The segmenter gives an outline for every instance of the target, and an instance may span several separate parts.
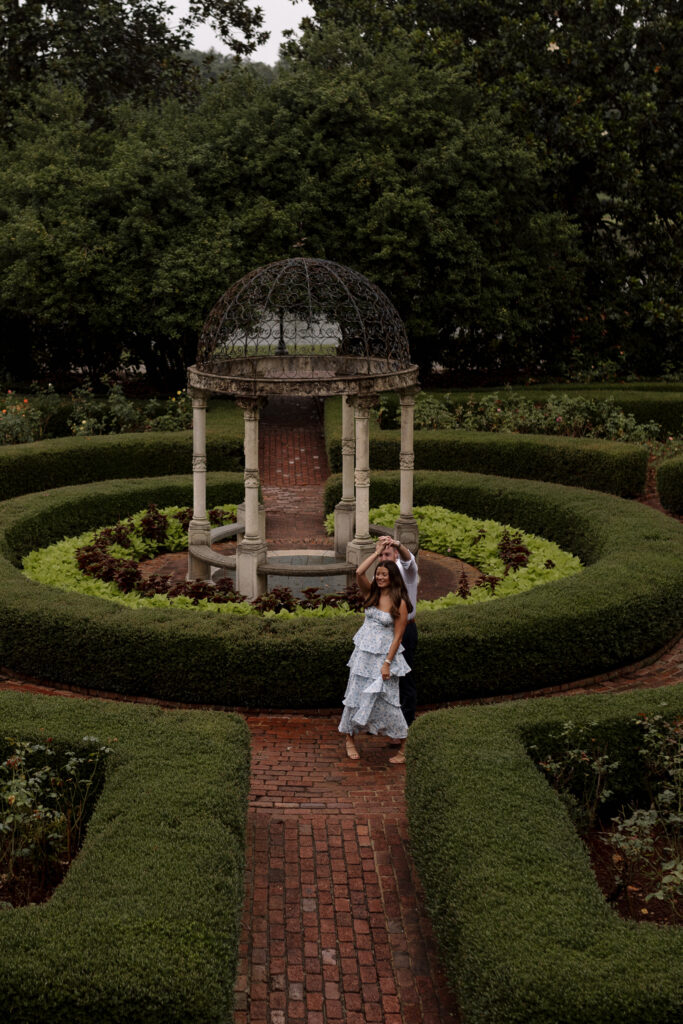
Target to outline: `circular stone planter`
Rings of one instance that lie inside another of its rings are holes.
[[[0,504],[0,663],[11,669],[60,683],[169,700],[234,706],[306,708],[338,705],[346,683],[346,667],[357,618],[274,621],[248,617],[234,623],[172,609],[130,611],[119,606],[31,583],[20,573],[21,558],[34,548],[135,512],[150,500],[158,504],[187,503],[192,489],[185,476],[69,487]],[[683,625],[683,531],[679,524],[646,507],[594,492],[543,483],[461,473],[418,473],[415,478],[415,503],[444,505],[474,516],[493,518],[545,536],[579,555],[588,567],[578,576],[539,587],[525,594],[480,605],[423,614],[420,620],[420,649],[417,667],[421,703],[428,703],[541,688],[593,675],[644,658],[678,635]],[[207,493],[211,502],[230,501],[240,494],[243,480],[236,474],[209,474]],[[397,499],[398,473],[373,475],[372,504]]]

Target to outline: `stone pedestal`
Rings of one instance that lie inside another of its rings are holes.
[[[238,543],[236,553],[236,590],[250,600],[266,592],[267,577],[258,572],[259,565],[266,560],[267,552],[267,546],[265,541],[244,539]]]
[[[401,543],[415,555],[419,547],[419,529],[416,520],[412,515],[404,517],[400,514],[394,525],[394,539]]]

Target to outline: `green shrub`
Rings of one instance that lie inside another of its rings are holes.
[[[0,693],[0,714],[5,732],[34,739],[50,735],[56,743],[75,744],[86,734],[112,741],[103,788],[89,824],[84,846],[48,904],[17,909],[0,907],[0,1019],[19,1024],[92,1024],[174,1024],[221,1024],[232,1019],[232,994],[237,960],[243,887],[246,808],[249,778],[249,739],[245,722],[236,716],[206,712],[169,712],[155,708]]]
[[[357,625],[354,617],[263,619],[249,615],[237,621],[160,608],[132,611],[107,602],[42,587],[26,579],[19,570],[22,557],[35,548],[131,514],[149,502],[184,504],[191,500],[191,484],[185,477],[109,482],[18,498],[0,505],[0,664],[57,682],[180,701],[256,707],[332,707],[341,700],[347,677],[346,665]],[[415,475],[415,503],[448,507],[478,518],[491,518],[548,538],[578,556],[587,567],[580,574],[498,601],[425,613],[420,619],[420,698],[425,703],[542,687],[592,675],[646,657],[679,633],[683,620],[683,539],[679,524],[646,507],[581,489],[471,474],[419,473]],[[211,504],[233,500],[242,490],[241,476],[209,475],[208,499]],[[377,505],[398,499],[398,474],[373,474],[370,500]],[[334,504],[334,487],[338,480],[328,483],[327,501]]]
[[[469,395],[466,400],[449,392],[423,392],[417,395],[414,413],[414,429],[459,429],[463,430],[595,438],[647,444],[663,435],[662,426],[654,421],[639,424],[633,414],[624,412],[611,397],[602,399],[562,393],[552,393],[539,402],[506,388],[490,394]],[[378,412],[378,423],[383,429],[400,428],[400,408],[382,395]]]
[[[657,487],[662,505],[670,512],[677,515],[683,515],[683,455],[664,462],[657,468]]]
[[[627,384],[587,384],[537,385],[513,387],[509,390],[511,395],[527,399],[536,403],[543,403],[552,395],[581,398],[597,401],[612,401],[627,415],[632,415],[638,424],[646,424],[651,420],[662,426],[662,436],[683,434],[683,384],[638,382]],[[471,390],[451,390],[447,392],[455,401],[466,402],[470,396],[479,397],[492,394],[496,389],[475,389]],[[437,397],[441,392],[433,392]]]
[[[184,471],[191,473],[192,443],[191,431],[172,433],[150,433],[64,438],[0,448],[0,495],[3,499],[38,491],[43,491],[68,485],[115,479],[168,475]],[[207,436],[207,460],[209,468],[216,471],[238,471],[243,464],[243,436],[222,434]]]
[[[519,702],[490,708],[461,708],[424,715],[412,727],[408,745],[407,798],[412,848],[448,977],[458,996],[464,1024],[675,1024],[683,1015],[680,969],[683,956],[683,931],[623,921],[605,900],[592,873],[588,854],[572,825],[564,803],[534,765],[527,748],[528,739],[571,717],[574,722],[595,725],[624,739],[624,723],[640,712],[683,714],[683,685],[670,688],[616,695]]]
[[[416,433],[414,442],[415,466],[417,470],[457,470],[541,480],[594,489],[625,497],[633,497],[642,493],[646,478],[648,455],[646,447],[613,441],[515,434],[502,434],[453,430],[430,430]],[[399,467],[400,431],[381,431],[375,423],[371,428],[370,465],[373,470],[389,470]],[[341,471],[341,405],[328,400],[326,404],[326,442],[330,467],[333,472]]]

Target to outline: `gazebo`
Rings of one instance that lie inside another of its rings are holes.
[[[188,385],[193,407],[193,455],[194,509],[188,536],[188,579],[210,579],[212,567],[235,568],[237,589],[250,599],[265,591],[267,575],[280,571],[267,560],[265,517],[259,504],[258,432],[260,412],[270,396],[342,396],[342,496],[334,511],[336,567],[325,574],[351,572],[374,547],[369,520],[369,415],[382,392],[397,392],[401,407],[400,484],[400,512],[393,535],[413,551],[418,547],[418,530],[413,514],[413,415],[419,368],[411,363],[407,337],[400,316],[384,294],[364,276],[342,265],[321,259],[293,258],[261,266],[233,284],[212,309],[200,336],[196,364],[188,368]],[[233,559],[214,550],[211,544],[238,527],[211,530],[206,510],[206,409],[209,395],[232,396],[244,412],[245,498],[239,530],[243,534]],[[298,573],[289,565],[286,575],[316,575],[310,567]]]

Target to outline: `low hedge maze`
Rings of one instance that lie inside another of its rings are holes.
[[[249,773],[249,737],[245,722],[237,716],[206,712],[164,712],[157,708],[0,693],[0,715],[5,733],[33,740],[50,735],[55,743],[78,744],[84,735],[96,735],[102,741],[113,741],[104,786],[89,824],[84,845],[48,904],[17,909],[0,907],[0,1019],[17,1024],[121,1024],[223,1024],[232,1019],[232,995],[237,961],[244,874],[244,843]]]
[[[683,1018],[682,974],[683,930],[623,921],[607,903],[593,875],[587,853],[570,820],[566,807],[533,763],[527,748],[530,734],[568,720],[610,733],[623,745],[625,723],[641,712],[674,716],[683,714],[683,685],[665,690],[543,701],[527,701],[487,708],[459,708],[421,716],[411,731],[408,746],[407,802],[413,852],[449,978],[458,995],[464,1024],[674,1024]],[[616,756],[633,759],[637,746],[618,750]]]
[[[29,495],[0,504],[0,665],[59,683],[184,702],[230,706],[297,708],[338,705],[346,682],[346,664],[358,622],[355,616],[328,619],[216,618],[175,609],[135,610],[32,583],[20,573],[21,558],[33,548],[114,521],[154,502],[160,505],[191,502],[191,488],[186,476],[61,488],[47,495]],[[415,504],[439,504],[481,518],[491,518],[546,536],[579,556],[588,568],[577,575],[501,601],[425,613],[420,618],[420,693],[423,704],[540,688],[590,676],[651,655],[679,634],[683,621],[683,539],[679,525],[650,509],[598,493],[556,485],[463,473],[416,473]],[[240,501],[243,487],[241,474],[209,474],[208,502]],[[371,482],[372,505],[399,499],[399,473],[376,473]],[[328,511],[340,496],[341,480],[332,477],[325,492]]]

